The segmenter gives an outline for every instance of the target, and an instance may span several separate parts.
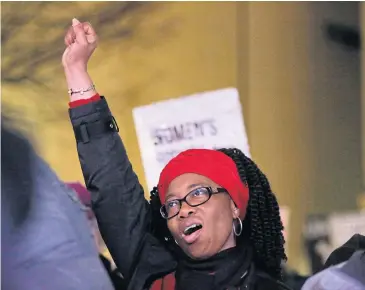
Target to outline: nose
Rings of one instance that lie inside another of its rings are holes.
[[[194,207],[189,206],[186,202],[182,202],[181,209],[180,207],[179,217],[182,218],[186,218],[194,213],[195,211]]]

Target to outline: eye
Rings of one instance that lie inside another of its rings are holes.
[[[206,188],[199,188],[195,190],[190,194],[194,197],[199,197],[204,195],[208,195],[206,194],[208,193]]]
[[[179,204],[178,200],[173,200],[166,202],[166,205],[164,205],[168,208],[167,209],[173,208],[179,205]]]

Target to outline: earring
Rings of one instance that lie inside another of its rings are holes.
[[[243,226],[242,222],[240,218],[235,219],[238,220],[239,230],[236,229],[236,226],[234,221],[233,224],[233,229],[235,236],[239,236],[241,235],[243,230]]]
[[[177,241],[175,240],[174,240],[177,246],[178,245],[179,245]]]

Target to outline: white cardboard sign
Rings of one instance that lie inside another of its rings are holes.
[[[234,88],[227,88],[220,90],[200,93],[193,95],[156,103],[149,105],[136,108],[133,111],[133,115],[147,183],[150,190],[157,185],[160,172],[170,159],[186,149],[195,148],[224,148],[235,147],[240,149],[248,156],[250,156],[248,143],[238,91]]]

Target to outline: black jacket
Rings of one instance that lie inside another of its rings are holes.
[[[175,270],[177,264],[172,255],[158,239],[150,233],[151,210],[148,203],[144,196],[144,192],[130,163],[124,146],[119,135],[115,130],[116,127],[106,101],[103,97],[100,101],[74,108],[69,111],[77,142],[77,149],[87,188],[91,191],[93,208],[104,240],[119,270],[128,283],[128,290],[140,290],[149,289],[150,285],[156,280]],[[254,290],[269,289],[288,289],[270,278],[256,275],[256,271],[251,275],[252,281],[257,280],[254,287],[246,288]]]

